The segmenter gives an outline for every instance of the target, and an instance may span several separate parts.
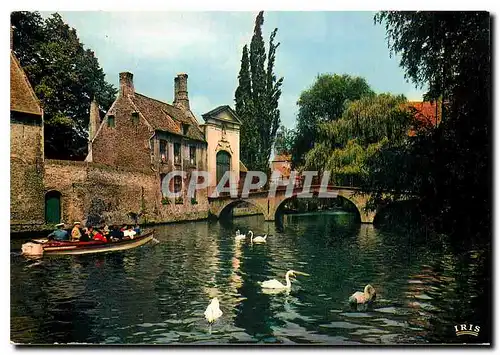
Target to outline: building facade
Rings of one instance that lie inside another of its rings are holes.
[[[133,74],[128,72],[120,73],[120,88],[118,96],[101,120],[97,103],[93,101],[90,108],[88,154],[85,161],[68,161],[44,159],[43,142],[43,114],[38,101],[19,63],[11,50],[11,231],[22,231],[48,229],[61,221],[69,224],[76,220],[87,224],[116,223],[159,223],[207,218],[209,213],[208,189],[198,190],[193,198],[187,195],[192,172],[198,170],[210,172],[210,177],[217,179],[217,171],[229,170],[239,177],[240,172],[239,151],[239,120],[229,106],[221,106],[204,115],[205,124],[201,126],[190,108],[187,83],[188,74],[179,74],[174,79],[174,98],[171,104],[154,99],[136,92],[133,81]],[[167,174],[174,171],[184,172],[184,176],[178,175],[166,182]],[[167,189],[181,196],[176,198],[166,196]]]
[[[14,229],[36,229],[43,225],[45,220],[44,209],[44,185],[43,112],[39,102],[19,62],[11,49],[10,58],[10,160],[10,194],[11,198],[10,211],[10,222]],[[49,204],[54,202],[51,198],[51,192],[47,191]]]
[[[273,172],[277,171],[281,174],[279,180],[288,180],[290,176],[291,172],[291,163],[292,159],[290,154],[279,154],[275,156],[271,162],[271,171]]]
[[[246,169],[240,161],[240,130],[241,122],[237,115],[228,105],[220,106],[201,116],[206,122],[202,125],[207,142],[207,169],[209,176],[209,191],[213,190],[228,171],[233,173],[234,179],[234,183],[238,185],[241,172],[246,172]]]

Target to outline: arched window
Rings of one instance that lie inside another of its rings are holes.
[[[55,224],[60,223],[61,217],[61,192],[53,190],[46,193],[45,198],[45,219],[47,224]]]
[[[217,185],[221,179],[224,175],[226,171],[230,171],[231,167],[231,155],[227,152],[222,150],[217,153],[216,160],[216,171]]]

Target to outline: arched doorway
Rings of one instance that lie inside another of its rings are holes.
[[[45,220],[47,224],[55,224],[60,223],[61,217],[61,192],[53,190],[46,193],[45,198]]]
[[[226,171],[230,171],[231,167],[231,155],[227,152],[222,150],[217,153],[216,160],[216,173],[217,185],[219,182],[226,172]]]

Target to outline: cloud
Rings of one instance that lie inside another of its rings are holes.
[[[202,120],[202,114],[204,114],[208,112],[216,107],[215,105],[211,103],[210,99],[206,96],[198,95],[194,96],[192,96],[189,100],[191,109],[195,115],[199,120]]]
[[[171,102],[173,95],[173,79],[178,72],[188,73],[191,108],[198,118],[218,105],[233,104],[243,45],[250,43],[257,11],[247,12],[138,12],[60,12],[65,22],[76,29],[81,42],[94,51],[109,81],[118,86],[118,73],[122,71],[134,72],[134,82],[138,91],[152,97]],[[282,123],[289,127],[294,127],[298,108],[296,102],[301,92],[313,83],[317,74],[322,72],[341,73],[360,73],[379,92],[405,93],[409,100],[421,100],[424,90],[413,89],[413,85],[405,82],[402,70],[395,59],[389,59],[384,30],[374,26],[372,13],[320,12],[265,12],[264,17],[263,36],[267,47],[270,32],[277,26],[278,30],[276,41],[281,43],[277,53],[275,72],[278,77],[284,76],[280,106]],[[43,16],[50,16],[46,11]]]
[[[64,19],[78,30],[79,34],[90,37],[94,40],[105,40],[107,46],[112,48],[114,53],[143,57],[151,59],[164,59],[168,60],[191,57],[195,53],[200,60],[213,59],[222,59],[222,63],[227,62],[227,54],[223,48],[228,48],[242,45],[248,41],[254,13],[223,13],[199,12],[62,12]]]

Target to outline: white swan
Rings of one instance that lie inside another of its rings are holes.
[[[237,230],[236,233],[235,240],[242,240],[246,239],[246,235],[240,233],[240,230]]]
[[[282,284],[282,283],[275,279],[265,281],[261,283],[261,287],[264,289],[285,290],[289,290],[291,289],[291,285],[290,276],[300,275],[309,276],[311,276],[309,274],[293,270],[288,270],[285,276],[286,281],[286,285]]]
[[[253,233],[253,231],[249,230],[251,231],[247,232],[251,234],[251,243],[265,243],[267,238],[267,234],[262,237],[263,236],[258,236],[254,238]]]
[[[223,314],[219,307],[219,302],[217,297],[216,297],[211,300],[211,302],[204,313],[206,320],[211,324]]]
[[[349,298],[349,303],[354,305],[359,304],[372,303],[376,298],[376,292],[374,288],[369,284],[364,287],[364,292],[356,292],[352,295]]]

